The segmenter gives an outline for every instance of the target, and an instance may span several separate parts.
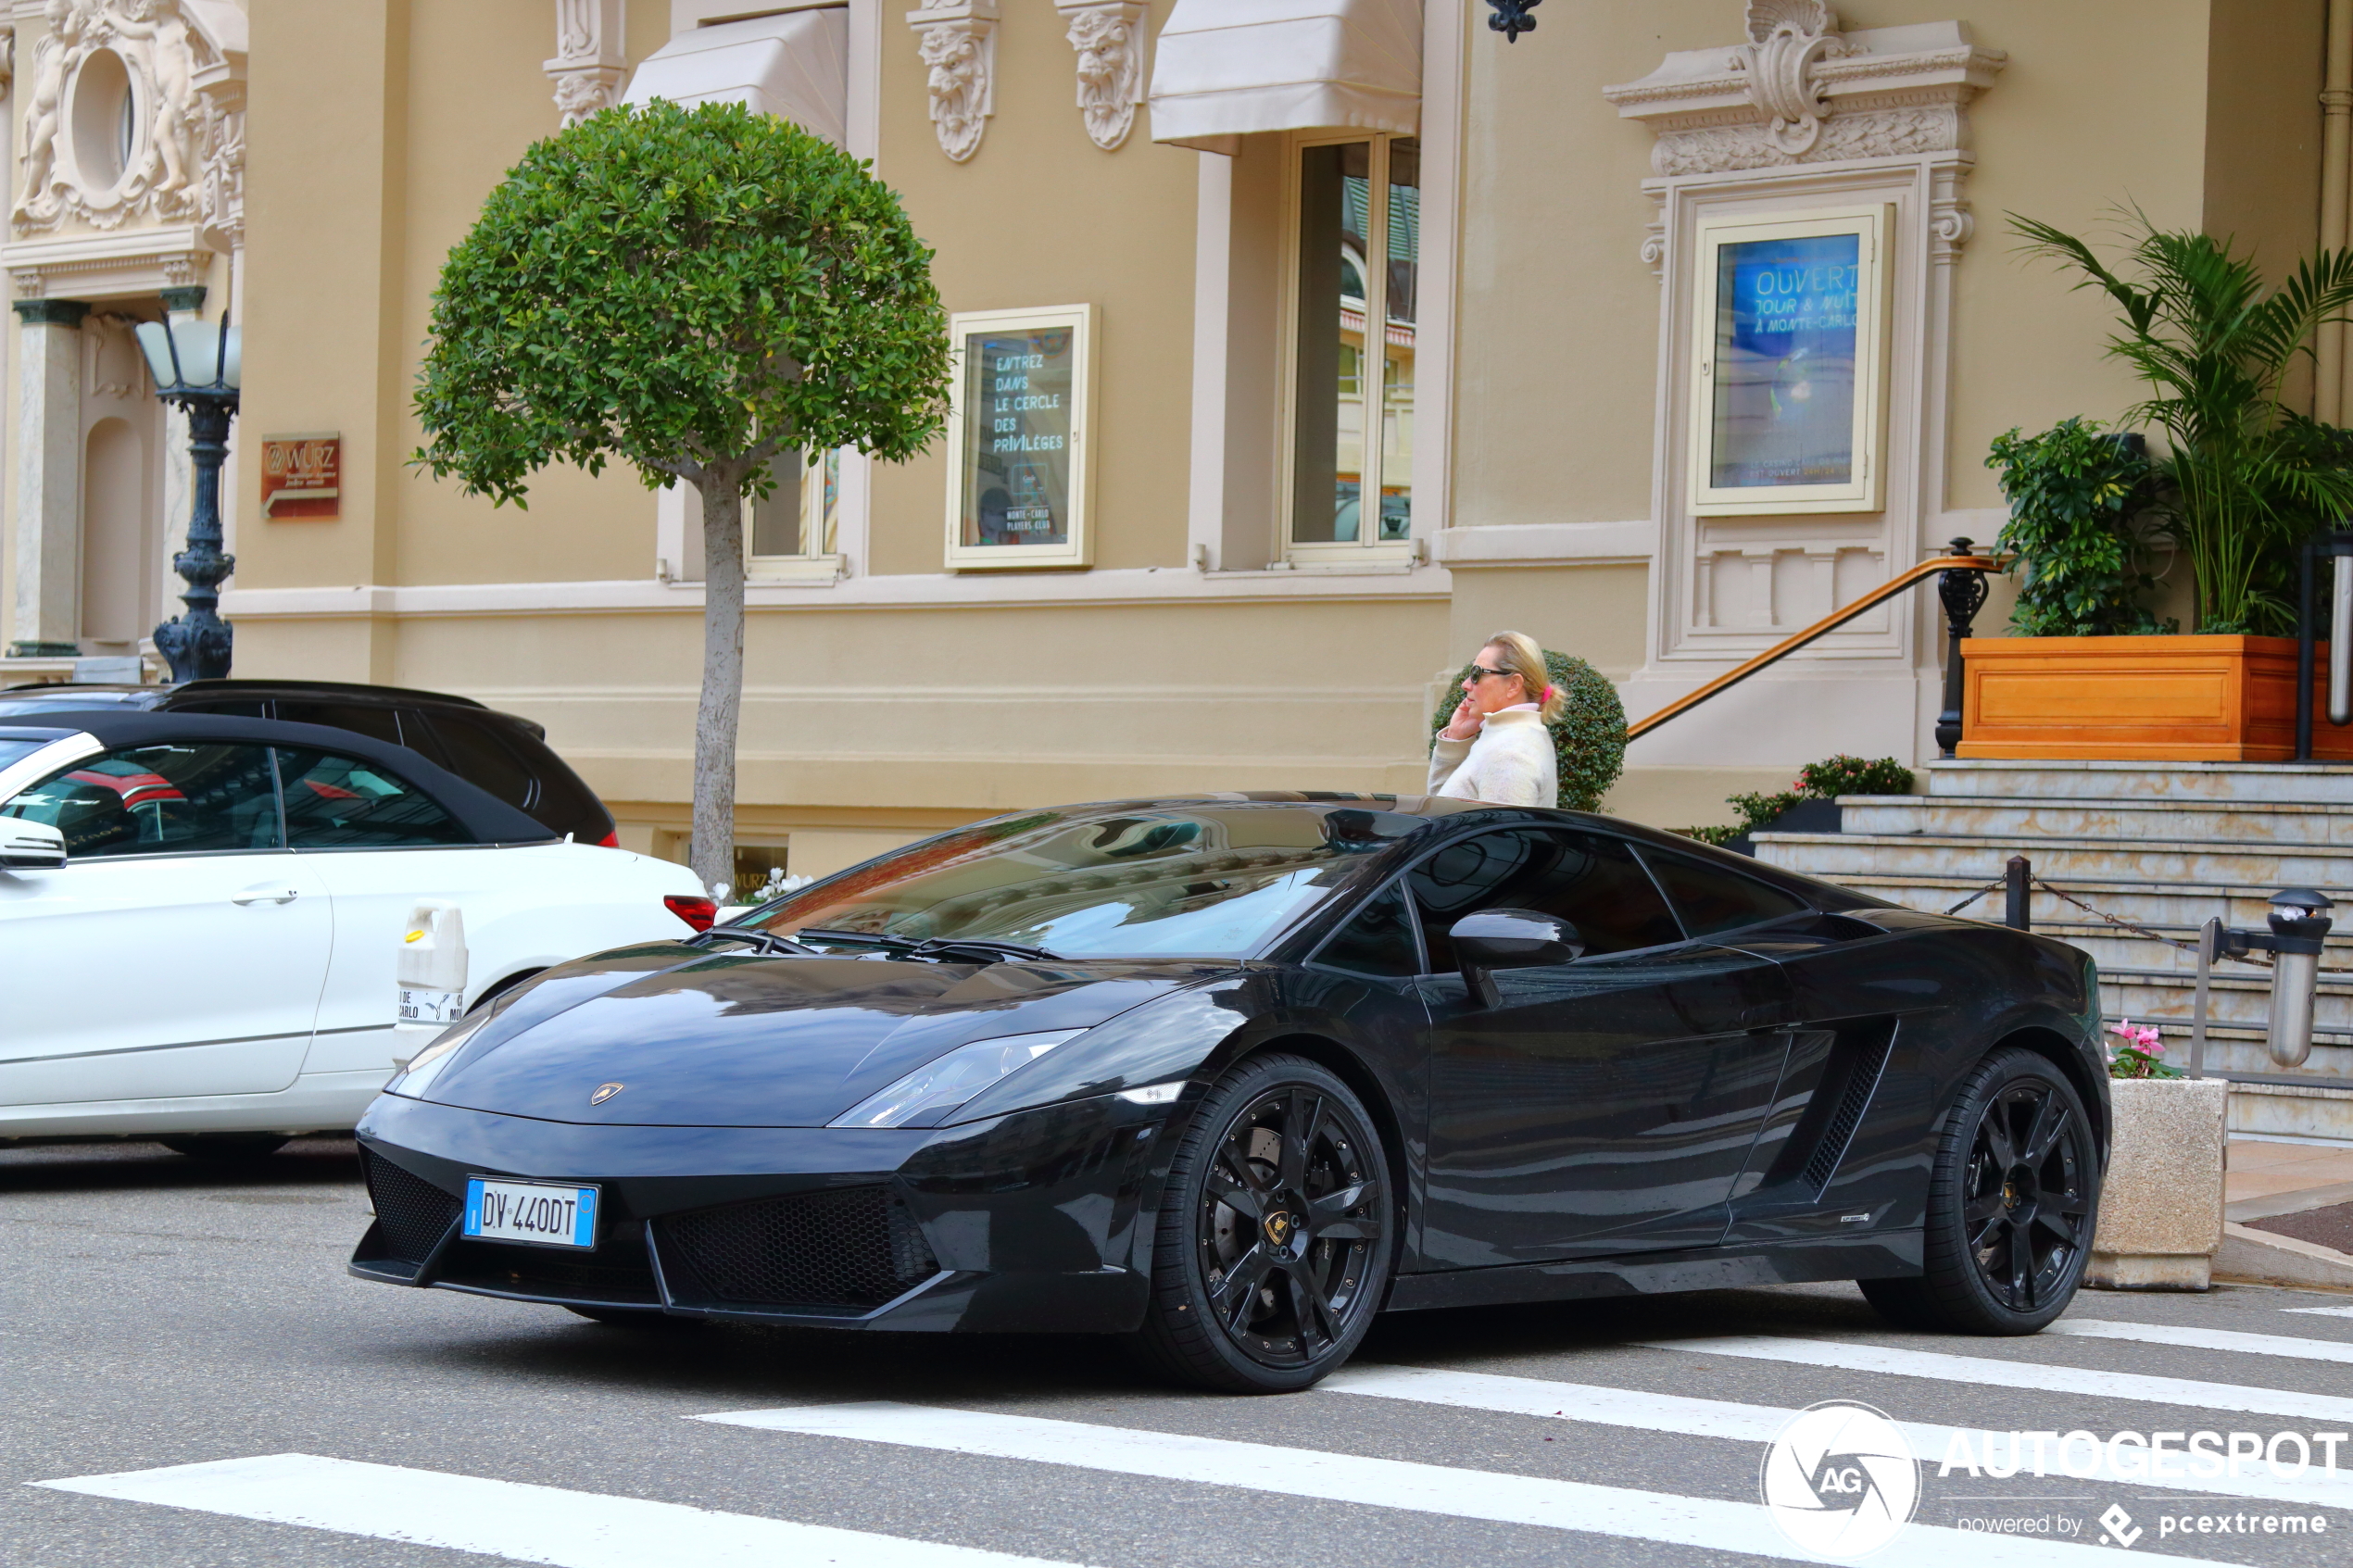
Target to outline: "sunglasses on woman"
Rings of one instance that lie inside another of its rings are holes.
[[[1503,670],[1491,669],[1474,663],[1470,668],[1470,679],[1476,682],[1490,677],[1503,678],[1513,672]]]

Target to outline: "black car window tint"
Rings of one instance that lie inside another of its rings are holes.
[[[437,765],[453,771],[447,748],[426,714],[415,709],[397,709],[400,733],[399,743],[417,751]]]
[[[533,775],[509,746],[484,724],[442,712],[434,716],[432,722],[449,754],[449,770],[519,809],[531,804]]]
[[[268,747],[245,745],[162,745],[115,750],[76,763],[20,793],[0,809],[3,815],[46,822],[61,829],[69,859],[161,854],[273,850],[283,847]]]
[[[1384,977],[1409,976],[1420,971],[1420,957],[1401,884],[1393,884],[1370,900],[1320,947],[1313,961],[1322,966]]]
[[[218,699],[172,704],[170,710],[177,713],[195,713],[245,718],[265,718],[270,716],[265,710],[265,703],[259,699]]]
[[[1520,828],[1478,835],[1446,846],[1413,870],[1406,880],[1418,907],[1432,970],[1442,973],[1457,966],[1448,932],[1455,922],[1476,910],[1498,908],[1524,909],[1559,916],[1577,925],[1591,956],[1673,943],[1683,935],[1657,888],[1624,843],[1610,838],[1550,829]]]
[[[392,709],[363,704],[281,699],[276,700],[276,716],[280,721],[316,724],[355,733],[390,744],[402,744],[396,715]]]
[[[307,749],[281,747],[278,751],[288,838],[296,849],[409,848],[462,845],[475,841],[442,806],[405,781],[370,762]]]
[[[1671,852],[1646,847],[1642,852],[1668,895],[1687,931],[1692,937],[1714,935],[1800,912],[1809,906],[1793,895],[1741,874]]]

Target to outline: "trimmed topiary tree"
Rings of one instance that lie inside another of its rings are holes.
[[[1549,679],[1566,696],[1561,717],[1548,726],[1556,754],[1558,783],[1556,805],[1561,809],[1593,812],[1623,771],[1627,721],[1618,695],[1610,681],[1581,659],[1547,649],[1543,652]],[[1434,712],[1430,726],[1431,741],[1447,725],[1460,698],[1459,684],[1469,676],[1473,665],[1467,662],[1456,674],[1454,685]]]
[[[684,108],[661,100],[638,109],[611,108],[533,146],[488,198],[472,230],[448,255],[436,293],[414,408],[428,440],[411,461],[502,504],[524,505],[527,477],[553,460],[598,473],[610,458],[631,465],[649,490],[681,480],[700,493],[705,563],[705,659],[697,722],[692,866],[702,884],[732,883],[736,746],[742,677],[743,499],[775,488],[769,462],[779,454],[850,446],[889,461],[914,456],[943,428],[949,371],[944,314],[929,275],[930,250],[917,239],[894,194],[851,157],[787,122],[727,103]]]

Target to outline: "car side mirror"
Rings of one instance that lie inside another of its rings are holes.
[[[47,870],[63,868],[68,859],[64,836],[59,827],[25,819],[0,818],[0,870]]]
[[[1484,1008],[1500,1006],[1501,997],[1491,973],[1491,970],[1571,963],[1582,956],[1587,946],[1578,929],[1567,920],[1529,910],[1501,909],[1474,912],[1455,923],[1448,932],[1460,969],[1472,997]]]

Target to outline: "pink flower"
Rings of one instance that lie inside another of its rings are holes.
[[[2164,1054],[2159,1029],[2146,1026],[2135,1028],[2128,1017],[2110,1029],[2109,1033],[2120,1036],[2124,1044],[2119,1048],[2130,1048],[2153,1057]]]

